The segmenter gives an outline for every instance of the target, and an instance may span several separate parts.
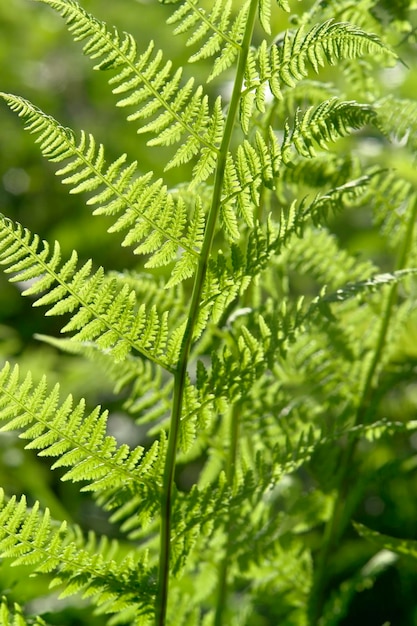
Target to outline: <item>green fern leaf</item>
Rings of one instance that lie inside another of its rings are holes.
[[[271,35],[271,28],[270,24],[271,16],[271,5],[270,0],[260,0],[258,8],[260,24],[267,34]]]
[[[135,107],[135,111],[128,116],[128,120],[141,122],[138,132],[143,133],[147,132],[157,136],[150,140],[150,145],[170,145],[181,142],[187,147],[180,147],[179,157],[174,157],[172,163],[184,163],[189,161],[204,148],[217,154],[220,146],[210,143],[210,137],[222,135],[223,119],[219,121],[218,116],[212,117],[209,111],[208,100],[201,86],[194,89],[194,80],[190,79],[186,84],[181,87],[182,68],[173,73],[171,61],[164,62],[162,51],[154,53],[154,45],[152,41],[144,52],[138,56],[136,44],[132,36],[126,33],[119,34],[115,28],[111,29],[88,13],[74,0],[35,0],[47,4],[59,12],[67,21],[68,28],[76,41],[87,40],[82,51],[97,62],[95,69],[102,70],[116,70],[116,74],[109,80],[115,94],[126,94],[117,102],[120,107]]]
[[[78,528],[69,529],[64,521],[60,526],[51,520],[48,509],[41,513],[38,501],[28,510],[25,497],[18,501],[13,497],[6,503],[2,489],[0,495],[0,552],[3,558],[11,559],[15,565],[30,565],[36,574],[55,572],[55,577],[50,586],[65,585],[65,596],[84,590],[85,595],[92,596],[98,606],[105,605],[107,613],[118,612],[121,608],[130,607],[139,615],[145,611],[149,612],[153,598],[154,588],[147,567],[147,555],[130,554],[118,563],[112,558],[118,543],[111,544],[105,539],[98,542],[92,532],[85,542]],[[136,596],[140,587],[140,599]]]
[[[372,107],[352,102],[344,102],[332,97],[316,107],[312,106],[304,113],[298,111],[292,129],[287,123],[282,146],[279,146],[273,129],[271,127],[266,141],[259,132],[255,134],[254,141],[250,142],[246,140],[238,147],[236,159],[229,155],[226,166],[222,204],[228,208],[230,214],[234,213],[242,216],[249,227],[253,227],[253,216],[260,199],[259,190],[262,184],[270,189],[275,187],[277,178],[286,174],[285,166],[292,169],[296,167],[298,155],[309,158],[317,155],[317,148],[327,149],[328,143],[348,134],[352,130],[375,121],[376,114]],[[309,212],[313,220],[323,216],[328,207],[332,206],[334,211],[342,197],[346,200],[348,195],[359,195],[361,188],[368,183],[369,177],[364,177],[341,186],[317,198],[306,210],[306,216],[302,217],[303,209],[299,209],[298,227]],[[231,239],[237,239],[237,229],[229,232]],[[283,224],[284,211],[281,217],[281,224]]]
[[[109,232],[127,231],[122,245],[135,246],[134,254],[151,255],[144,267],[156,267],[177,261],[179,268],[175,264],[170,285],[190,277],[195,270],[202,241],[202,233],[204,226],[204,216],[200,206],[191,219],[181,197],[168,192],[161,179],[154,180],[151,172],[143,176],[137,176],[137,161],[126,164],[127,155],[123,155],[110,165],[106,166],[103,145],[97,146],[92,135],[82,132],[78,143],[72,132],[22,98],[8,94],[0,94],[11,108],[25,121],[25,128],[36,135],[42,154],[52,162],[68,161],[66,165],[57,171],[64,183],[71,186],[71,193],[94,192],[86,204],[98,205],[93,214],[118,216]],[[204,164],[199,163],[199,170],[206,173],[214,165],[211,152],[207,152]]]
[[[202,300],[199,317],[196,324],[195,335],[196,340],[205,328],[210,317],[216,324],[221,320],[226,321],[228,308],[236,302],[237,298],[243,295],[248,287],[265,268],[272,254],[278,250],[278,231],[269,220],[266,227],[255,226],[249,233],[244,251],[236,244],[231,244],[231,259],[227,259],[220,252],[217,257],[210,260],[202,294]]]
[[[15,284],[49,315],[64,315],[66,339],[41,336],[42,341],[65,352],[90,360],[86,368],[119,394],[115,401],[137,424],[146,442],[132,449],[108,434],[118,421],[107,421],[107,412],[62,394],[58,385],[49,387],[46,376],[36,383],[7,364],[0,372],[0,431],[16,430],[28,449],[36,452],[89,495],[127,537],[123,542],[85,538],[78,527],[54,522],[37,502],[29,509],[24,499],[7,501],[0,492],[0,556],[50,580],[61,587],[63,596],[79,592],[90,599],[110,626],[124,623],[139,626],[207,626],[267,620],[277,624],[336,623],[355,585],[374,580],[379,565],[371,562],[343,585],[335,603],[326,603],[326,590],[335,588],[327,574],[332,548],[343,548],[342,534],[364,481],[411,467],[413,463],[392,461],[383,472],[369,463],[356,485],[349,481],[362,454],[358,441],[374,442],[399,434],[406,439],[417,430],[417,420],[399,417],[390,407],[412,379],[416,349],[403,349],[397,335],[401,324],[409,348],[414,331],[412,287],[416,269],[414,176],[409,168],[416,115],[412,103],[377,96],[378,73],[368,78],[376,60],[396,57],[374,32],[394,41],[401,28],[384,22],[374,0],[318,0],[283,20],[293,25],[271,43],[272,0],[161,0],[175,34],[184,34],[193,61],[209,67],[209,80],[234,67],[226,107],[215,84],[208,90],[151,43],[140,52],[132,36],[113,29],[88,14],[76,0],[36,0],[58,11],[100,71],[109,71],[112,89],[149,143],[168,155],[166,167],[192,171],[191,182],[180,182],[179,172],[159,179],[123,154],[108,164],[104,146],[86,131],[77,136],[22,98],[0,94],[25,123],[46,158],[59,165],[59,174],[72,193],[86,193],[94,214],[114,218],[109,232],[120,232],[150,272],[107,272],[90,261],[80,264],[76,253],[62,260],[59,244],[51,246],[19,225],[0,215],[0,262]],[[383,233],[384,263],[397,255],[396,271],[382,270],[369,260],[362,261],[330,232],[373,213],[378,230]],[[373,166],[365,144],[376,130],[407,147],[388,156],[407,160],[403,175]],[[308,79],[326,65],[338,65],[341,71],[326,70],[327,84]],[[358,151],[351,136],[328,155],[330,144],[361,129]],[[322,546],[316,541],[312,555],[304,537],[318,537],[325,523]],[[10,623],[12,611],[0,604],[0,618]],[[274,0],[274,8],[290,11],[289,0]],[[388,419],[381,419],[381,399],[387,397]],[[335,224],[328,215],[349,209]],[[16,607],[16,623],[26,620]]]
[[[45,377],[35,388],[29,373],[23,381],[19,383],[19,370],[17,365],[12,371],[7,363],[0,373],[0,420],[4,422],[1,431],[21,430],[20,438],[31,440],[25,447],[38,450],[39,456],[59,457],[52,468],[64,467],[69,468],[61,479],[76,482],[83,481],[87,483],[82,490],[97,493],[102,503],[106,504],[107,508],[113,508],[113,500],[115,492],[120,500],[122,492],[126,499],[131,499],[139,493],[143,494],[146,488],[154,493],[151,507],[155,508],[158,498],[154,496],[161,478],[156,460],[159,453],[163,457],[165,445],[155,442],[147,452],[141,446],[131,451],[126,444],[118,447],[114,438],[106,435],[107,411],[101,411],[99,406],[86,416],[84,399],[75,406],[71,395],[61,403],[58,384],[48,393]],[[146,508],[146,502],[138,507]],[[73,433],[77,433],[76,440]]]
[[[29,231],[3,217],[0,221],[0,262],[7,267],[6,271],[14,274],[10,281],[31,281],[31,285],[22,294],[34,296],[46,290],[50,290],[35,301],[36,306],[46,305],[50,307],[46,315],[61,315],[75,312],[61,332],[75,332],[74,339],[80,341],[95,341],[102,351],[111,351],[116,360],[123,360],[132,349],[172,372],[173,366],[169,359],[176,357],[168,352],[168,339],[167,312],[160,316],[154,307],[147,311],[145,305],[138,306],[134,292],[126,285],[120,289],[114,279],[106,279],[102,267],[93,273],[90,261],[77,270],[77,254],[74,252],[68,261],[59,268],[61,258],[59,246],[56,242],[52,254],[46,241],[41,244],[38,236],[33,237]]]
[[[329,212],[335,213],[358,206],[366,201],[370,193],[370,188],[374,178],[379,176],[380,172],[376,171],[368,174],[354,180],[349,180],[343,184],[329,190],[323,194],[318,193],[311,202],[308,197],[303,198],[299,204],[296,211],[297,228],[302,232],[304,225],[311,219],[312,223],[317,226],[321,225],[327,221]]]
[[[327,61],[331,66],[344,59],[353,59],[368,54],[393,54],[389,49],[376,35],[366,32],[347,22],[336,22],[331,19],[324,23],[315,25],[305,34],[304,27],[299,28],[295,33],[285,32],[284,37],[269,47],[265,40],[258,49],[256,57],[253,52],[247,65],[244,95],[242,105],[246,109],[245,120],[251,113],[255,101],[259,110],[263,113],[265,97],[263,93],[268,86],[274,97],[281,101],[283,84],[293,89],[297,82],[308,76],[308,65],[312,66],[316,73]],[[245,102],[248,97],[252,100],[252,105]],[[254,100],[252,93],[257,94]]]
[[[341,101],[337,98],[331,98],[316,107],[312,106],[301,114],[297,113],[292,131],[287,124],[286,129],[286,135],[282,149],[282,155],[284,163],[289,163],[292,159],[293,149],[302,156],[309,158],[316,156],[316,148],[328,149],[328,142],[335,142],[338,138],[348,135],[352,129],[358,129],[376,120],[376,112],[372,106],[358,103],[354,101]]]
[[[123,404],[123,408],[134,417],[138,424],[152,424],[168,414],[172,395],[172,379],[165,381],[162,375],[162,370],[149,361],[144,361],[129,355],[122,363],[116,363],[110,354],[103,353],[93,344],[75,342],[69,339],[57,338],[36,333],[35,338],[64,352],[75,355],[80,355],[98,365],[105,373],[110,382],[114,384],[114,393],[118,394],[122,392],[128,394]]]

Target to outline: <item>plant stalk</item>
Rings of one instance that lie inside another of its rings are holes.
[[[338,540],[345,528],[349,518],[345,509],[345,502],[349,484],[349,471],[357,443],[357,439],[352,439],[342,453],[339,475],[339,488],[333,506],[332,514],[328,521],[324,532],[323,545],[316,569],[316,575],[311,594],[309,611],[310,619],[310,626],[318,626],[325,602],[325,590],[328,562],[331,553],[335,548]],[[376,372],[384,350],[395,303],[397,299],[398,284],[394,283],[391,287],[386,299],[376,346],[366,377],[361,399],[358,408],[353,426],[366,423],[374,389],[373,385]],[[406,267],[412,244],[417,212],[417,195],[413,203],[407,225],[403,243],[396,265],[395,269],[400,270]]]
[[[188,318],[174,376],[173,403],[163,481],[163,492],[161,500],[161,517],[160,540],[159,572],[155,611],[155,626],[165,626],[168,599],[170,548],[174,478],[176,463],[178,438],[189,356],[193,338],[193,334],[200,307],[202,292],[215,232],[220,205],[226,161],[241,96],[245,67],[254,27],[257,12],[258,0],[251,0],[246,26],[239,55],[234,85],[225,124],[224,132],[221,143],[215,173],[213,193],[205,230],[203,242],[193,287]]]

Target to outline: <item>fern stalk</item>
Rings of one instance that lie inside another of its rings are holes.
[[[325,595],[326,575],[329,557],[350,518],[349,511],[346,511],[346,498],[349,487],[349,473],[358,439],[353,437],[343,451],[340,466],[337,495],[334,501],[332,513],[328,521],[324,532],[323,547],[317,565],[315,577],[310,599],[310,626],[318,626],[325,602]],[[366,423],[369,409],[374,389],[373,384],[377,368],[382,356],[398,292],[398,283],[394,283],[390,288],[386,299],[376,346],[366,377],[361,400],[359,404],[353,426]],[[396,265],[396,271],[406,268],[412,244],[417,213],[417,195],[413,203],[405,234],[403,244]]]
[[[188,317],[174,378],[174,393],[166,459],[165,463],[161,507],[160,549],[159,562],[159,573],[155,612],[156,616],[155,622],[156,626],[165,626],[168,597],[169,581],[170,540],[171,532],[173,488],[177,454],[178,438],[188,362],[193,337],[193,333],[201,302],[201,296],[206,274],[217,222],[225,171],[227,155],[232,136],[242,91],[245,69],[257,13],[258,0],[251,0],[247,20],[238,60],[235,79],[216,167],[213,192],[201,251],[194,283]]]

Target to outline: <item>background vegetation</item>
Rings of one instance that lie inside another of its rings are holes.
[[[0,3],[0,62],[1,90],[23,95],[62,122],[74,128],[87,128],[110,148],[110,161],[124,150],[134,157],[140,155],[142,169],[161,172],[165,159],[162,150],[143,150],[142,141],[108,103],[113,99],[102,76],[90,71],[91,63],[77,52],[60,19],[44,7],[25,0],[10,0]],[[0,112],[0,210],[50,241],[59,239],[65,256],[73,248],[105,267],[134,269],[136,258],[119,245],[118,237],[106,238],[106,219],[92,221],[79,196],[69,196],[53,174],[53,167],[40,158],[37,148],[14,115],[3,106]],[[75,356],[62,355],[36,338],[35,334],[54,333],[54,320],[44,318],[42,311],[32,309],[29,299],[21,299],[17,290],[0,275],[0,361],[19,358],[22,368],[48,374],[50,381],[60,380],[64,393],[71,391],[87,397],[92,406],[102,402],[111,409],[110,427],[119,441],[139,442],[141,436],[122,408],[123,398],[109,395],[105,372]],[[380,480],[367,486],[365,498],[358,505],[356,519],[386,534],[417,539],[417,438],[416,434],[375,443],[367,462],[374,467],[392,467],[392,473],[381,472]],[[47,505],[56,519],[71,519],[86,528],[114,533],[101,512],[71,484],[59,482],[59,472],[51,473],[41,459],[28,452],[22,453],[23,445],[14,435],[2,434],[0,438],[0,483],[8,493],[25,493]],[[379,626],[388,618],[394,626],[411,626],[417,624],[417,566],[404,558],[395,560],[369,591],[365,589],[354,600],[344,624]],[[181,38],[174,38],[160,16],[164,9],[156,1],[108,0],[84,0],[83,6],[97,16],[133,33],[138,41],[148,41],[150,33],[173,60],[185,65],[186,55]],[[398,359],[409,363],[409,379],[401,382],[401,392],[393,393],[384,400],[381,416],[394,420],[417,419],[417,317],[415,313],[407,322],[408,331],[398,348]],[[383,267],[391,267],[391,259],[372,226],[370,216],[365,208],[361,211],[335,216],[331,227],[345,247],[360,258],[373,258]],[[417,41],[415,31],[392,43],[403,61],[389,69],[375,70],[381,94],[394,92],[406,98],[416,99],[417,71]],[[382,166],[394,166],[417,185],[417,172],[407,153],[399,146],[387,147],[378,136],[363,136],[360,149]],[[352,529],[332,566],[335,585],[371,555],[373,548],[359,540]],[[18,568],[13,576],[0,568],[0,590],[20,600],[33,601],[33,613],[44,612],[36,578],[31,583]],[[94,625],[95,617],[72,598],[60,605],[62,612],[51,623],[66,625]],[[410,0],[386,1],[372,3],[387,21],[399,20],[408,14],[417,30],[417,10]],[[275,34],[286,28],[288,19],[280,12]],[[175,170],[164,177],[174,186],[181,173]],[[312,3],[294,1],[291,7],[301,12]],[[300,292],[314,291],[314,285],[300,282]],[[337,145],[339,150],[351,150],[348,138]],[[193,480],[191,474],[178,477],[185,487]],[[335,81],[335,71],[328,68],[322,71],[324,79],[327,71]],[[402,464],[408,470],[400,475],[395,470]],[[219,88],[227,94],[228,84],[224,81]],[[48,595],[48,610],[55,609]],[[206,70],[203,63],[198,70],[204,74]]]

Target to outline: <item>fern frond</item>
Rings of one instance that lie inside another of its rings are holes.
[[[258,340],[265,334],[265,365],[259,368],[252,387],[248,392],[246,398],[251,407],[251,419],[244,422],[250,438],[260,437],[260,447],[265,448],[265,441],[278,442],[276,450],[271,451],[276,464],[282,465],[284,473],[297,469],[297,462],[305,463],[310,455],[331,437],[337,440],[342,434],[328,430],[329,415],[335,415],[334,424],[343,425],[355,406],[356,396],[356,380],[352,365],[355,356],[354,345],[350,337],[328,323],[311,327],[313,320],[304,314],[306,309],[301,299],[295,307],[282,307],[283,310],[273,311],[271,302],[269,308],[262,317],[264,325]],[[304,425],[308,417],[313,429],[305,441]],[[304,438],[298,439],[301,430]],[[293,460],[296,464],[290,469]]]
[[[215,396],[207,390],[203,394],[198,384],[193,385],[187,376],[184,392],[184,400],[180,425],[179,440],[179,444],[182,451],[185,455],[191,449],[196,440],[198,435],[206,431],[214,421],[217,413]]]
[[[305,198],[300,203],[300,210],[303,209],[305,217],[309,215],[313,224],[319,226],[327,222],[329,211],[335,214],[346,209],[353,209],[362,206],[369,199],[370,191],[374,179],[380,176],[381,171],[372,171],[356,179],[350,180],[321,194],[317,194],[311,203]]]
[[[83,131],[78,142],[71,130],[64,128],[55,120],[38,109],[28,101],[17,96],[1,93],[3,98],[11,109],[24,119],[26,130],[36,135],[43,156],[50,161],[58,163],[66,161],[65,165],[56,172],[71,189],[70,193],[90,192],[89,205],[97,205],[92,214],[118,216],[109,232],[127,232],[121,245],[134,246],[134,254],[150,255],[144,267],[157,267],[175,262],[170,283],[174,284],[192,275],[197,264],[204,226],[204,216],[200,205],[196,206],[194,214],[191,219],[182,197],[169,192],[161,179],[154,180],[152,172],[139,177],[136,160],[129,164],[125,153],[110,165],[106,164],[103,144],[97,145],[93,136]]]
[[[48,392],[46,378],[34,387],[30,373],[20,382],[18,366],[11,369],[7,363],[0,373],[0,419],[3,423],[1,431],[20,430],[20,438],[31,440],[25,448],[38,450],[38,456],[58,457],[52,468],[68,468],[61,479],[87,483],[82,490],[94,492],[108,509],[115,508],[114,497],[116,493],[118,502],[123,498],[131,502],[135,500],[138,509],[154,510],[158,501],[157,493],[160,485],[161,471],[159,455],[164,457],[164,441],[154,443],[148,451],[140,446],[131,451],[127,445],[118,446],[114,437],[106,436],[107,412],[98,407],[87,415],[84,399],[75,405],[71,395],[61,401],[59,384]],[[149,494],[148,507],[145,496],[141,503],[138,494],[144,496],[145,492]]]
[[[135,111],[128,116],[128,121],[141,121],[138,133],[153,133],[153,138],[149,140],[148,145],[167,146],[182,142],[182,145],[167,167],[187,162],[200,154],[202,150],[214,153],[214,161],[220,147],[211,140],[222,136],[223,120],[219,99],[215,106],[216,114],[212,115],[207,98],[201,86],[194,88],[194,80],[190,79],[181,87],[182,69],[173,71],[171,61],[164,61],[162,51],[154,52],[154,45],[152,41],[144,52],[138,56],[136,43],[131,35],[126,33],[120,34],[115,28],[109,29],[105,23],[98,20],[87,12],[74,0],[36,0],[52,7],[67,19],[67,26],[76,41],[87,40],[82,51],[97,62],[95,69],[102,70],[116,70],[116,74],[109,80],[115,94],[125,94],[118,102],[119,107],[135,107]],[[214,166],[208,167],[203,173],[208,177]]]
[[[50,307],[46,314],[51,315],[73,314],[61,332],[75,332],[74,339],[78,341],[93,341],[104,351],[110,351],[116,360],[123,360],[132,349],[137,351],[147,358],[172,372],[174,355],[169,352],[168,339],[167,312],[160,316],[154,307],[147,311],[144,305],[138,306],[135,294],[127,284],[119,290],[116,279],[107,279],[102,268],[93,273],[91,262],[85,263],[81,268],[77,269],[77,255],[74,251],[69,260],[62,265],[59,245],[56,241],[52,253],[47,242],[41,242],[37,235],[33,236],[28,230],[4,217],[0,219],[0,263],[7,267],[6,272],[15,274],[10,281],[31,281],[30,285],[22,294],[34,296],[46,291],[35,302],[36,306],[46,305]]]
[[[267,86],[275,98],[282,100],[282,85],[286,85],[292,88],[302,79],[307,78],[310,65],[316,73],[327,61],[331,66],[344,59],[354,59],[367,54],[393,54],[390,50],[376,35],[366,32],[347,22],[336,22],[332,19],[323,23],[315,25],[306,34],[303,26],[293,33],[286,31],[282,39],[269,46],[264,40],[259,47],[257,53],[253,53],[248,62],[242,102],[242,107],[245,112],[244,116],[246,120],[250,117],[255,103],[260,112],[265,112],[265,91]]]
[[[189,62],[195,62],[206,58],[215,57],[213,67],[208,80],[211,80],[230,67],[235,60],[240,50],[240,46],[247,17],[249,2],[245,1],[231,25],[232,0],[215,0],[210,12],[200,5],[198,0],[179,0],[182,4],[167,21],[170,24],[175,25],[174,34],[178,34],[191,32],[186,43],[187,46],[194,46],[199,43],[199,49],[189,58]]]
[[[35,338],[70,354],[78,354],[95,363],[107,374],[109,381],[114,383],[114,392],[118,394],[122,392],[127,396],[123,407],[139,420],[146,419],[147,423],[153,421],[152,414],[155,410],[155,420],[160,411],[164,414],[168,409],[166,404],[169,400],[172,384],[171,377],[167,381],[162,370],[151,361],[142,359],[130,354],[121,362],[116,362],[111,353],[105,352],[95,343],[86,341],[81,342],[66,338],[59,338],[36,334]],[[170,321],[173,326],[181,326],[184,315],[184,295],[180,287],[167,291],[163,289],[163,283],[155,280],[153,276],[131,272],[109,272],[108,277],[115,280],[120,289],[127,284],[134,292],[138,301],[146,305],[148,310],[154,307],[158,310],[165,307],[170,310]]]
[[[290,340],[291,332],[296,323],[293,319],[301,318],[301,310],[296,313],[292,310],[278,322],[276,318],[272,323],[261,314],[253,313],[251,309],[244,309],[234,312],[225,323],[224,332],[232,340],[220,351],[213,354],[211,358],[211,369],[207,371],[201,361],[198,366],[197,386],[202,397],[211,397],[213,402],[222,398],[229,404],[238,400],[242,402],[248,399],[252,392],[256,380],[260,378],[273,361],[272,352],[275,356],[279,349],[278,344],[282,345]],[[244,325],[240,320],[249,319],[252,324]]]
[[[260,237],[260,233],[256,228],[251,232],[246,253],[242,256],[235,247],[236,265],[233,269],[235,293],[241,276],[242,286],[265,267],[272,255],[278,255],[294,236],[300,238],[309,224],[322,225],[326,222],[330,213],[336,213],[366,201],[370,193],[369,189],[370,183],[379,172],[371,172],[367,175],[349,181],[323,193],[319,193],[312,199],[307,195],[300,200],[294,200],[288,207],[283,203],[279,209],[278,222],[273,222],[270,218],[267,228],[267,236]],[[245,162],[237,167],[232,164],[235,183],[234,186],[235,194],[231,193],[225,201],[229,204],[231,210],[237,211],[241,204],[246,202],[253,212],[260,200],[259,185],[267,183],[262,179],[266,178],[271,186],[279,187],[283,179],[276,178],[281,171],[290,173],[285,179],[293,180],[292,163],[280,170],[280,160],[270,151],[264,162],[267,166],[254,168],[254,173],[243,176]],[[318,165],[314,159],[311,170],[298,164],[294,166],[296,172],[308,172],[307,184],[322,186],[320,179],[324,162]],[[212,283],[219,292],[224,290],[226,266],[223,262],[222,270],[218,266],[214,273],[221,271],[223,278],[211,276]],[[299,197],[302,178],[297,179]],[[334,171],[336,182],[340,177],[340,172]],[[258,159],[257,153],[253,150],[254,160]],[[242,153],[246,148],[244,143],[240,148]],[[272,169],[273,165],[279,167],[275,173]],[[252,213],[249,213],[247,222],[250,222]],[[229,270],[230,279],[233,273]],[[351,165],[346,163],[346,169]],[[256,244],[256,248],[249,244]]]
[[[129,413],[148,443],[132,448],[109,435],[117,426],[117,415],[66,396],[44,376],[39,383],[7,364],[0,371],[0,431],[17,431],[25,445],[89,495],[128,540],[111,542],[50,519],[49,511],[0,494],[0,557],[60,585],[64,595],[80,592],[98,607],[98,615],[112,614],[107,626],[214,626],[264,622],[300,625],[336,622],[337,604],[326,607],[326,591],[336,588],[328,568],[333,549],[343,548],[342,536],[365,481],[390,475],[369,462],[355,485],[352,465],[371,444],[385,437],[407,442],[417,426],[407,405],[416,359],[416,348],[404,349],[398,331],[408,314],[404,343],[411,347],[415,329],[414,278],[417,266],[414,225],[417,211],[409,154],[416,146],[412,135],[417,117],[412,103],[380,95],[366,82],[370,67],[397,57],[382,40],[399,33],[398,25],[385,35],[376,0],[312,0],[283,21],[292,25],[271,43],[272,8],[289,11],[290,0],[162,0],[175,34],[184,35],[192,61],[209,68],[209,81],[234,66],[228,105],[201,84],[151,43],[140,52],[132,36],[107,26],[82,9],[83,0],[36,0],[59,12],[99,71],[110,71],[110,87],[151,146],[167,148],[167,169],[189,164],[191,182],[177,180],[175,189],[124,154],[108,164],[104,146],[88,133],[75,134],[22,98],[0,92],[0,96],[21,118],[72,193],[86,193],[94,214],[112,218],[110,232],[122,233],[124,246],[131,246],[152,273],[112,272],[78,261],[76,252],[62,260],[59,244],[52,245],[0,214],[0,264],[36,306],[46,306],[46,315],[66,315],[62,331],[69,339],[40,338],[53,346],[101,365],[95,377],[120,394],[112,405]],[[372,209],[385,239],[383,265],[396,253],[398,271],[384,269],[347,251],[358,246],[343,229],[353,223],[362,234],[363,216],[369,225]],[[367,125],[408,146],[391,156],[407,159],[403,174],[365,165],[375,161],[366,144],[371,133]],[[379,564],[370,562],[337,597],[346,604],[354,585],[374,580]],[[413,466],[413,462],[391,461],[390,474]],[[324,66],[332,85],[311,80]],[[416,545],[394,545],[399,553],[417,554]],[[0,602],[0,616],[9,626],[11,611]],[[331,144],[361,129],[361,135],[341,141],[329,157]],[[350,214],[331,221],[327,217],[347,208]],[[16,626],[26,620],[16,607]],[[384,549],[390,538],[376,537]],[[112,392],[94,384],[98,394]],[[385,86],[375,71],[374,84]],[[317,540],[324,523],[323,546]]]
[[[236,206],[237,215],[242,217],[247,225],[252,228],[254,224],[254,211],[259,205],[259,188],[262,183],[271,188],[274,184],[274,178],[278,175],[282,159],[281,152],[275,137],[270,133],[266,142],[261,133],[256,133],[253,145],[246,140],[238,146],[235,160],[230,156],[226,163],[223,198],[222,203],[223,208]]]
[[[115,613],[127,608],[132,608],[137,615],[150,611],[154,593],[154,586],[147,562],[147,554],[130,554],[118,563],[112,558],[117,547],[117,542],[109,543],[106,538],[98,542],[92,533],[87,541],[84,541],[78,528],[68,528],[65,522],[59,525],[52,521],[48,509],[41,513],[38,501],[29,510],[24,495],[18,502],[15,497],[6,502],[2,489],[0,495],[0,552],[2,557],[10,559],[14,565],[30,565],[36,574],[54,572],[55,576],[51,584],[53,586],[65,584],[64,595],[70,595],[80,591],[86,596],[92,597],[95,604],[102,605],[107,613]]]
[[[290,163],[293,157],[293,149],[302,156],[309,158],[316,156],[317,146],[324,150],[328,149],[328,143],[335,141],[339,138],[348,135],[352,129],[356,130],[375,121],[376,113],[372,106],[351,101],[341,101],[336,97],[323,102],[317,107],[311,106],[303,113],[297,112],[292,130],[286,123],[286,134],[282,148],[282,156],[284,163]]]

